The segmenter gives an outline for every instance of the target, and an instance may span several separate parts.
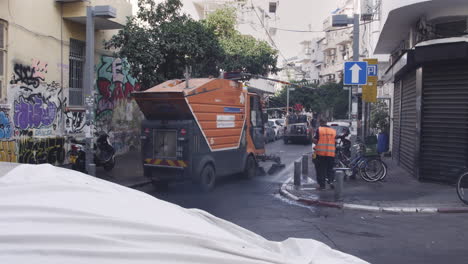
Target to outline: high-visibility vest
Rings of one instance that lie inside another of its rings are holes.
[[[315,148],[316,155],[322,156],[335,157],[335,151],[336,149],[335,144],[336,132],[334,129],[326,127],[319,127],[319,139],[317,144]]]

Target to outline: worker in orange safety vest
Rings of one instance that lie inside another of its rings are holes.
[[[328,126],[327,125],[326,120],[320,119],[320,127],[316,131],[313,142],[315,143],[315,156],[314,163],[316,167],[316,174],[317,182],[319,185],[319,189],[321,190],[325,189],[326,180],[332,189],[333,188],[334,174],[334,170],[333,170],[335,158],[336,142],[336,131]]]

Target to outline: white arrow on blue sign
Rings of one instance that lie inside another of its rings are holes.
[[[367,84],[367,73],[368,63],[366,62],[345,62],[344,65],[344,85],[363,85]]]

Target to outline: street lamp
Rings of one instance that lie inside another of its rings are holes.
[[[85,128],[86,146],[85,150],[86,152],[86,169],[90,175],[95,176],[96,174],[96,166],[94,162],[93,135],[94,127],[94,73],[94,44],[95,40],[94,36],[95,30],[95,17],[106,18],[116,18],[116,9],[108,5],[104,6],[88,6],[86,11],[86,55],[84,77],[84,86],[86,110],[86,124]]]

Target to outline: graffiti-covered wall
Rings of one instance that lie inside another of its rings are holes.
[[[66,65],[52,65],[45,61],[33,58],[28,62],[17,60],[12,66],[12,74],[8,85],[8,104],[0,104],[0,161],[27,163],[35,164],[42,163],[62,164],[66,163],[67,137],[76,138],[83,138],[86,121],[84,108],[76,108],[71,109],[67,107],[67,89],[62,87],[58,81],[49,76],[56,76],[51,71],[62,71]],[[116,148],[117,155],[139,147],[140,124],[143,117],[138,107],[130,95],[134,91],[139,90],[139,84],[136,79],[131,76],[128,62],[123,59],[106,56],[99,56],[99,60],[96,66],[95,117],[95,132],[103,131],[109,134],[112,145]]]
[[[96,104],[96,125],[97,129],[107,132],[110,136],[111,142],[118,153],[126,152],[133,148],[137,148],[139,144],[140,124],[143,116],[135,102],[131,97],[131,92],[140,90],[140,85],[135,78],[131,76],[128,62],[124,59],[116,58],[108,56],[101,56],[96,68],[97,77],[96,84],[97,92],[95,106]]]
[[[42,163],[61,164],[65,163],[65,142],[62,125],[67,99],[64,94],[64,90],[59,81],[50,76],[60,76],[50,72],[54,70],[47,61],[37,58],[32,58],[28,60],[20,59],[13,60],[8,86],[7,103],[0,105],[0,161],[28,163],[35,164]]]
[[[107,28],[100,28],[96,22],[95,45],[95,75],[96,129],[108,132],[119,154],[138,146],[139,121],[141,117],[138,108],[128,97],[131,92],[139,89],[138,82],[130,76],[127,61],[102,55],[107,52],[104,47],[104,40],[108,40],[119,31],[117,24],[124,25],[127,18],[132,14],[131,5],[127,0],[103,0],[87,2],[59,3],[51,1],[24,0],[26,1],[0,1],[0,20],[3,24],[0,39],[3,53],[0,59],[4,62],[0,67],[0,161],[30,163],[51,163],[56,165],[67,163],[67,154],[70,144],[70,139],[84,139],[87,124],[85,106],[69,105],[69,85],[74,85],[74,96],[79,96],[79,89],[84,76],[85,53],[81,47],[86,39],[86,30],[84,25],[69,18],[86,16],[86,7],[90,5],[111,5],[118,10],[117,18],[113,19],[114,30]],[[37,19],[37,14],[41,14],[41,19]]]

